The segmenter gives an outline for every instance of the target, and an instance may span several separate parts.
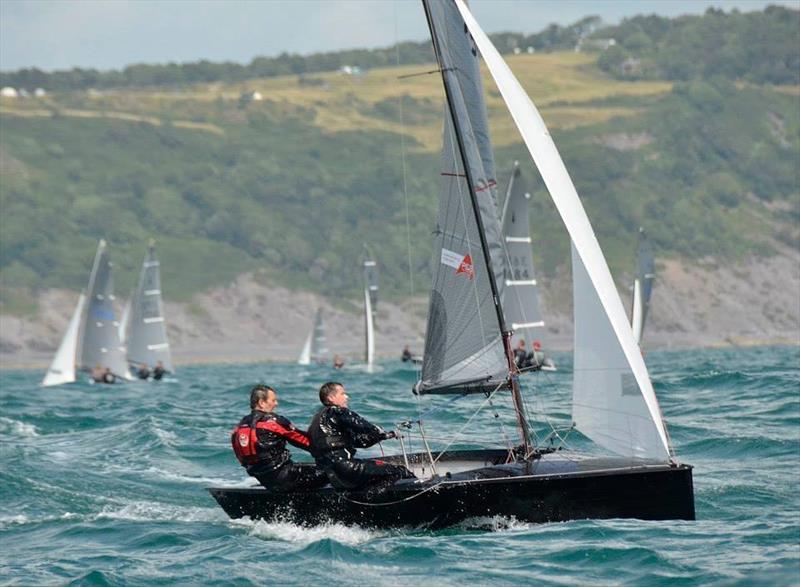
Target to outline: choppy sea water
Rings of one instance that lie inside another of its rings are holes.
[[[384,427],[423,413],[435,447],[501,445],[516,434],[507,399],[499,396],[470,421],[482,398],[416,400],[409,390],[417,374],[398,362],[384,361],[377,373],[269,364],[182,367],[174,381],[103,386],[80,383],[46,390],[38,387],[42,372],[0,371],[0,584],[21,585],[455,585],[800,585],[800,348],[762,348],[754,349],[650,352],[646,358],[679,461],[694,465],[697,522],[646,522],[634,520],[591,520],[535,525],[508,519],[477,520],[443,531],[412,529],[385,531],[333,524],[311,528],[228,518],[203,488],[212,485],[250,485],[229,448],[229,432],[246,411],[249,386],[266,381],[279,390],[279,411],[304,427],[318,404],[316,389],[329,378],[346,384],[352,408]],[[569,423],[571,357],[555,355],[562,370],[526,379],[527,408],[537,418],[536,433]],[[591,446],[575,434],[566,441],[581,450]]]

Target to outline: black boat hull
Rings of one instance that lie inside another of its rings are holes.
[[[209,488],[210,493],[231,518],[247,517],[272,521],[286,521],[302,525],[315,525],[332,522],[382,528],[399,527],[421,527],[434,529],[455,525],[470,519],[499,516],[534,523],[553,522],[579,519],[632,518],[647,520],[695,520],[692,466],[647,463],[602,459],[590,459],[582,461],[561,460],[488,466],[423,482],[399,482],[387,489],[373,493],[362,491],[339,493],[329,486],[312,492],[274,493],[260,487],[242,488]]]

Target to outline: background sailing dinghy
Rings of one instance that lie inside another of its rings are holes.
[[[318,308],[316,312],[313,324],[297,362],[299,365],[322,364],[328,363],[330,359],[330,354],[327,345],[322,309]]]
[[[160,361],[167,372],[174,373],[170,347],[167,335],[161,292],[160,265],[155,253],[155,244],[151,241],[143,261],[138,283],[130,302],[130,309],[123,322],[123,328],[127,333],[127,359],[129,364],[136,369],[145,364],[151,369]]]
[[[414,390],[419,394],[484,394],[483,405],[510,394],[521,437],[520,445],[486,450],[448,450],[430,450],[426,433],[432,421],[404,422],[404,449],[415,426],[425,451],[381,458],[412,467],[419,479],[404,479],[381,491],[355,491],[338,493],[329,486],[312,492],[274,493],[262,488],[209,488],[211,494],[231,517],[278,519],[307,524],[335,521],[377,527],[406,526],[445,527],[474,517],[503,516],[534,523],[584,518],[695,519],[691,466],[675,463],[650,380],[600,248],[570,178],[535,107],[461,0],[423,0],[447,100],[443,160],[433,275],[422,374]],[[576,327],[573,426],[612,456],[599,457],[575,454],[552,442],[533,446],[511,348],[511,338],[500,303],[505,268],[502,235],[494,194],[494,170],[476,51],[480,51],[520,130],[572,237]]]
[[[131,379],[125,357],[125,351],[119,339],[119,324],[115,317],[112,275],[112,265],[105,240],[100,240],[91,272],[86,296],[82,293],[60,346],[42,382],[42,386],[53,386],[76,381],[77,371],[91,372],[95,366],[108,367],[117,378]]]
[[[649,308],[655,274],[654,256],[651,244],[643,228],[640,227],[637,251],[637,266],[633,286],[633,293],[631,317],[631,322],[634,338],[637,344],[641,347],[646,318]]]
[[[513,331],[512,340],[512,347],[516,348],[519,341],[524,339],[527,351],[532,352],[534,341],[544,341],[545,324],[540,311],[537,283],[535,275],[532,250],[532,242],[529,219],[529,203],[531,195],[527,190],[517,161],[515,161],[506,191],[501,220],[504,241],[507,253],[507,265],[509,274],[505,276],[502,305],[505,313],[507,326]],[[555,371],[555,366],[551,359],[540,368],[544,370]],[[547,348],[542,344],[542,353]]]
[[[377,313],[378,289],[378,280],[376,263],[365,245],[365,258],[363,262],[364,298],[365,334],[365,350],[364,354],[365,368],[368,373],[374,372],[375,347],[375,320]]]

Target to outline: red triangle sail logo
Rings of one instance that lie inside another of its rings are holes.
[[[462,260],[459,266],[456,271],[456,275],[457,274],[463,273],[467,275],[469,279],[474,279],[474,269],[472,260],[470,254],[467,254]]]

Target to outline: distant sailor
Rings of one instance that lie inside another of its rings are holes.
[[[147,364],[148,363],[142,363],[138,369],[136,373],[137,377],[142,380],[146,380],[150,377],[151,372]]]
[[[518,342],[517,346],[514,350],[514,356],[515,364],[520,371],[528,366],[528,358],[529,356],[526,349],[525,341],[521,338]]]
[[[103,368],[97,364],[92,371],[92,375],[91,376],[94,382],[99,383],[110,384],[114,384],[116,380],[116,376],[112,373],[109,367]]]
[[[287,442],[306,451],[310,451],[310,442],[306,433],[294,427],[288,419],[273,412],[278,404],[277,394],[273,388],[265,385],[257,385],[251,390],[250,399],[251,413],[242,419],[232,433],[231,440],[234,452],[242,466],[267,489],[284,492],[318,488],[328,483],[328,478],[313,465],[301,466],[294,463],[286,446]]]
[[[414,474],[403,466],[390,464],[378,459],[355,459],[356,448],[368,448],[383,440],[397,437],[394,431],[386,432],[371,423],[347,407],[348,397],[342,384],[337,382],[327,382],[320,388],[319,395],[323,407],[313,418],[308,431],[308,435],[311,441],[311,451],[319,468],[325,472],[332,485],[339,490],[348,490],[366,487],[385,487],[402,478],[413,478]]]
[[[410,350],[408,345],[406,345],[403,350],[402,353],[401,358],[403,362],[409,362],[413,360],[413,356]]]
[[[333,363],[333,368],[337,369],[341,369],[343,368],[345,363],[343,358],[337,354],[334,356]]]
[[[542,350],[541,342],[537,340],[533,342],[533,349],[529,356],[528,360],[529,366],[531,370],[540,370],[544,368],[555,368],[552,359],[548,358]]]
[[[163,365],[162,361],[157,361],[157,363],[153,370],[152,374],[154,380],[161,380],[166,371]]]

